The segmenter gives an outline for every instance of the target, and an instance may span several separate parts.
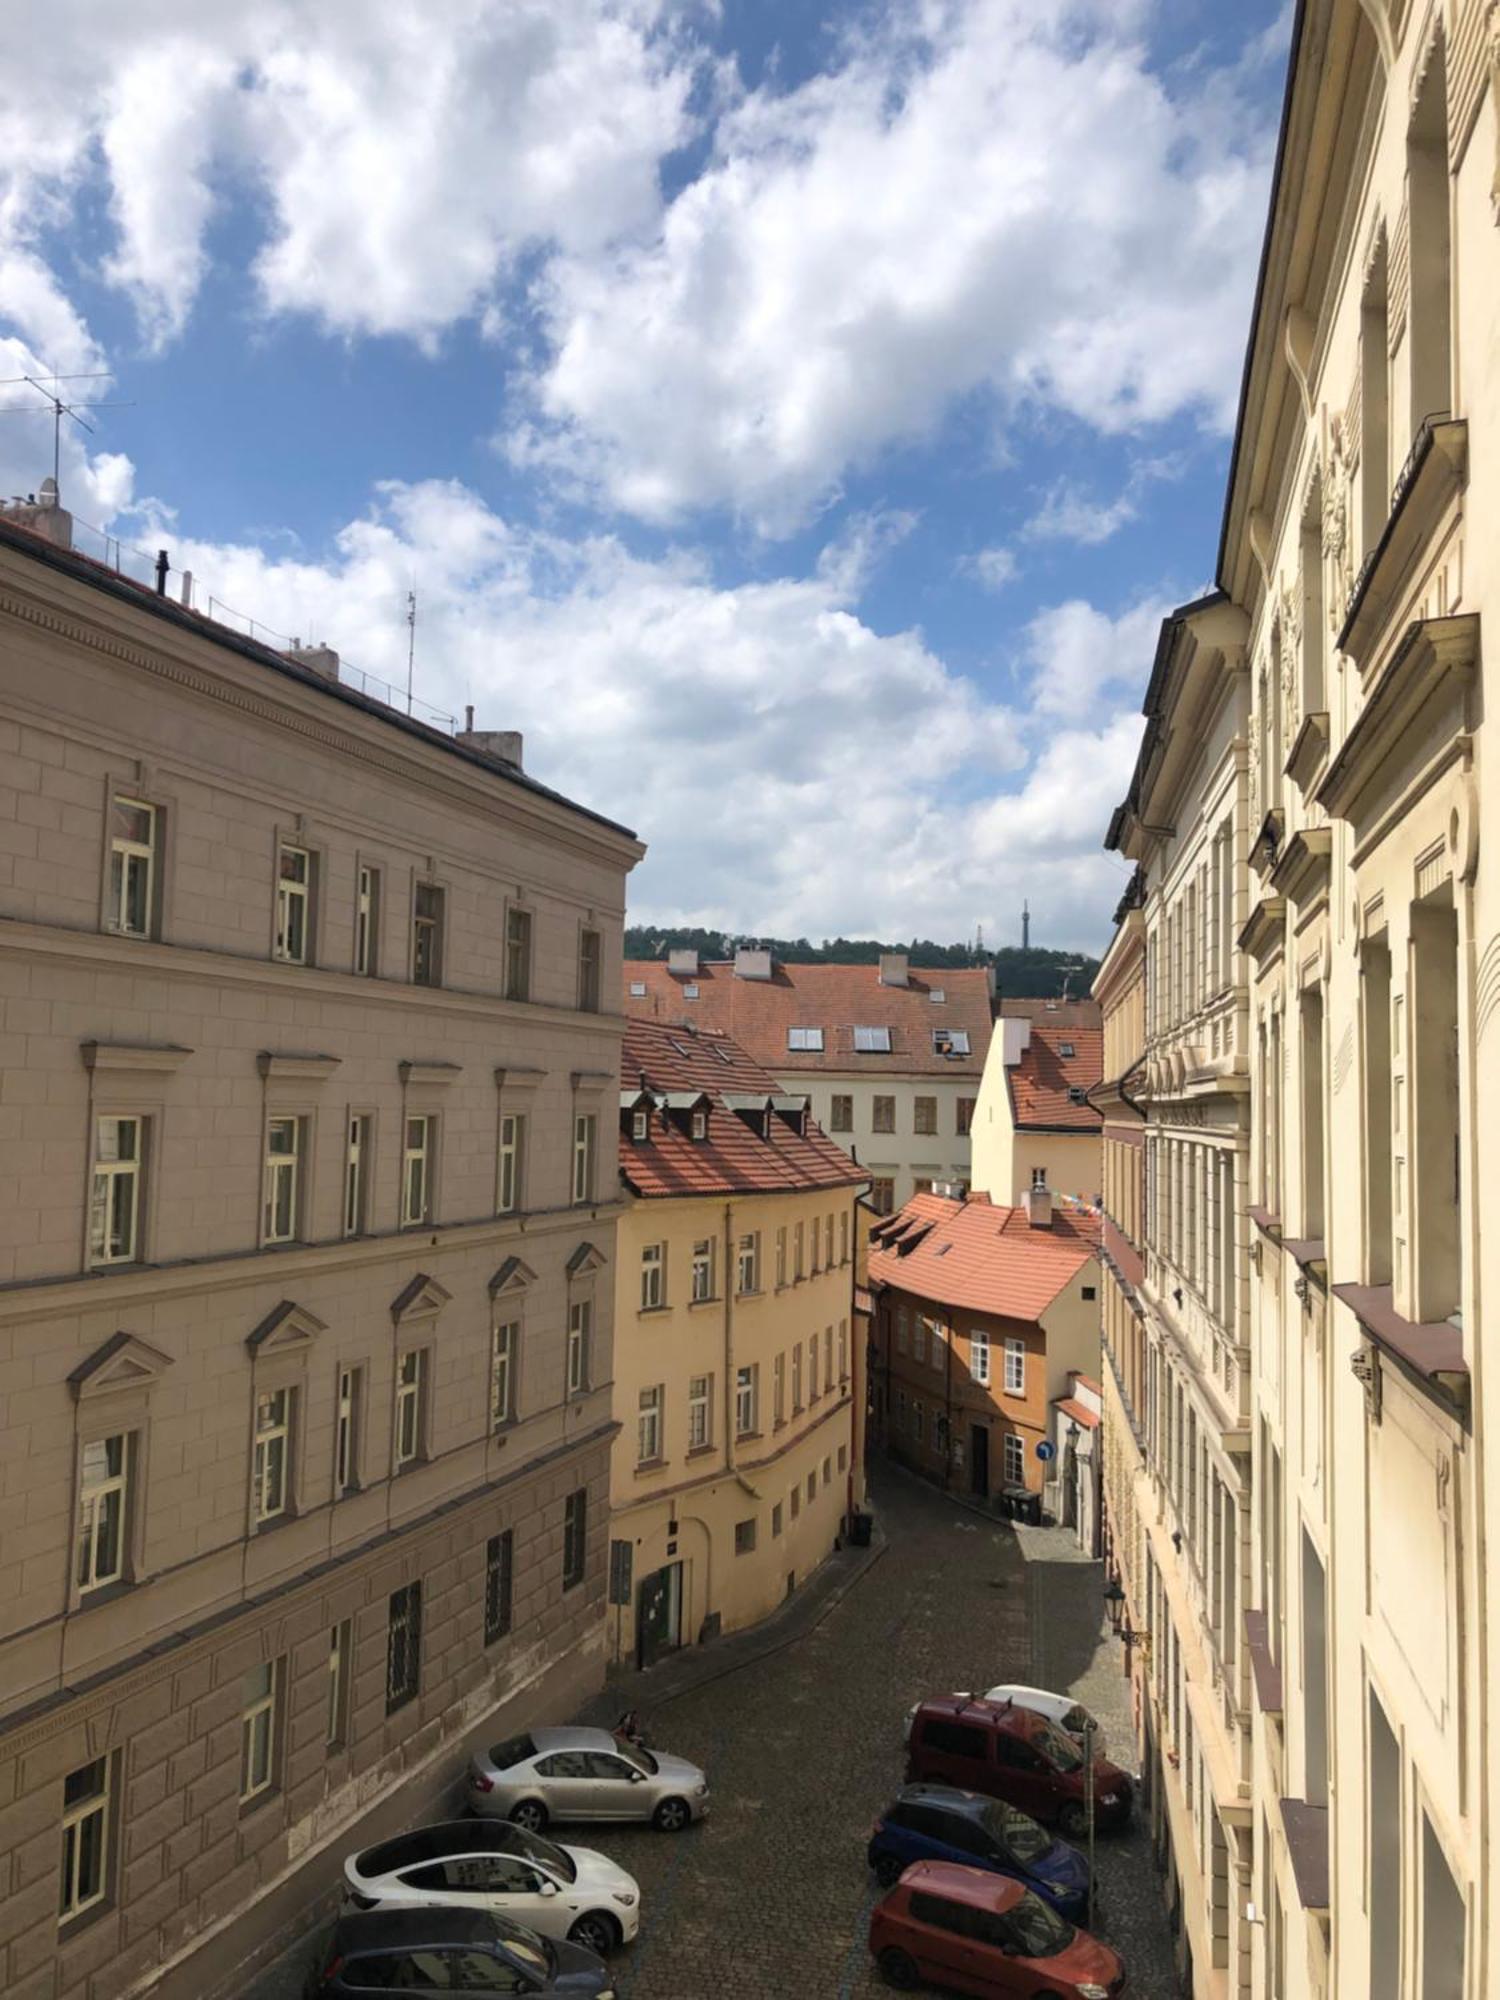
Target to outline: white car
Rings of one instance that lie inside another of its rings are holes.
[[[354,1906],[365,1910],[442,1905],[489,1910],[546,1937],[579,1943],[602,1955],[635,1938],[639,1922],[639,1888],[634,1878],[604,1855],[588,1848],[562,1847],[509,1822],[464,1820],[425,1827],[396,1837],[347,1858],[345,1866],[346,1892]]]
[[[1045,1716],[1082,1746],[1089,1726],[1093,1728],[1092,1744],[1095,1757],[1108,1757],[1108,1746],[1105,1732],[1088,1710],[1071,1696],[1020,1684],[1000,1684],[984,1690],[981,1698],[995,1702],[1007,1702]],[[907,1711],[904,1736],[909,1737],[912,1721],[920,1704],[915,1704]],[[954,1691],[957,1697],[973,1698],[971,1691]]]

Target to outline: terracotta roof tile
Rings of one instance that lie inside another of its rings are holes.
[[[1061,1413],[1084,1428],[1091,1429],[1099,1428],[1100,1422],[1100,1413],[1073,1397],[1055,1399],[1053,1407]]]
[[[1028,1045],[1018,1063],[1007,1068],[1006,1077],[1016,1129],[1076,1130],[1086,1132],[1102,1130],[1102,1114],[1087,1102],[1076,1101],[1069,1092],[1092,1089],[1103,1080],[1102,1031],[1096,1028],[1060,1027],[1033,1022]]]
[[[1024,1321],[1036,1321],[1094,1254],[1088,1232],[1078,1224],[1092,1219],[1056,1211],[1050,1229],[1033,1228],[1022,1209],[992,1205],[982,1194],[959,1201],[932,1195],[918,1195],[878,1232],[872,1232],[869,1276],[872,1286],[890,1285],[942,1304]],[[902,1252],[893,1239],[912,1246]]]
[[[912,968],[906,987],[881,985],[878,966],[776,962],[769,981],[736,977],[732,961],[705,962],[695,974],[677,974],[660,961],[629,961],[624,966],[625,1010],[628,1017],[674,1023],[693,1021],[731,1036],[750,1057],[775,1073],[943,1074],[979,1083],[991,1037],[992,1016],[988,976],[983,969]],[[855,1051],[853,1031],[857,1025],[891,1030],[890,1053]],[[968,1038],[968,1055],[937,1053],[933,1031],[956,1030]],[[795,1028],[822,1029],[822,1049],[789,1049],[788,1031]],[[697,988],[697,998],[686,998],[684,988]],[[644,987],[644,993],[631,993],[632,984]]]
[[[789,1101],[779,1082],[724,1035],[633,1021],[627,1025],[622,1054],[622,1101],[638,1090],[709,1098],[706,1138],[698,1140],[659,1107],[650,1114],[649,1139],[638,1141],[623,1118],[620,1142],[620,1171],[632,1193],[644,1197],[769,1193],[857,1187],[868,1178],[809,1116],[801,1133],[773,1109],[766,1137],[726,1104],[726,1098]]]

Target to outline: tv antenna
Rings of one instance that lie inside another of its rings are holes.
[[[409,717],[412,711],[413,697],[414,654],[416,619],[416,597],[414,591],[409,590],[407,594],[407,606],[406,619],[409,629],[408,658],[407,710]]]
[[[60,441],[63,418],[67,418],[94,435],[96,426],[78,413],[84,409],[113,409],[133,407],[131,402],[65,400],[55,386],[59,383],[106,379],[110,371],[87,371],[72,375],[52,374],[38,378],[28,374],[10,378],[0,378],[0,386],[30,386],[44,398],[44,405],[16,404],[0,406],[0,414],[42,414],[44,408],[52,414],[54,426],[54,456],[53,479],[55,488],[60,484]]]

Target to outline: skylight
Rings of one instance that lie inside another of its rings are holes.
[[[1059,1055],[1064,1058],[1073,1058],[1076,1054],[1076,1045],[1070,1041],[1064,1041],[1059,1044]]]
[[[821,1026],[805,1027],[789,1027],[787,1031],[787,1046],[789,1051],[822,1051],[824,1047],[824,1032]]]
[[[629,985],[629,992],[632,997],[644,997],[648,991],[645,981],[632,980]]]
[[[929,992],[930,1003],[943,1005],[946,1001],[946,993],[944,988],[932,988]]]
[[[872,1053],[891,1053],[891,1031],[889,1027],[856,1025],[853,1029],[854,1047],[855,1052]]]
[[[697,983],[685,983],[682,989],[682,997],[686,1000],[696,1000],[699,996],[700,990]]]

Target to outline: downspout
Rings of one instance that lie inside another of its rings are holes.
[[[724,1210],[724,1231],[725,1253],[723,1286],[724,1290],[724,1325],[723,1334],[725,1422],[724,1428],[726,1472],[737,1474],[736,1391],[733,1328],[733,1295],[729,1257],[732,1240],[732,1202],[726,1200]]]
[[[951,1486],[951,1471],[953,1460],[953,1437],[952,1424],[953,1402],[953,1356],[956,1327],[950,1324],[946,1343],[945,1372],[945,1445],[943,1475],[943,1491],[948,1491]]]

